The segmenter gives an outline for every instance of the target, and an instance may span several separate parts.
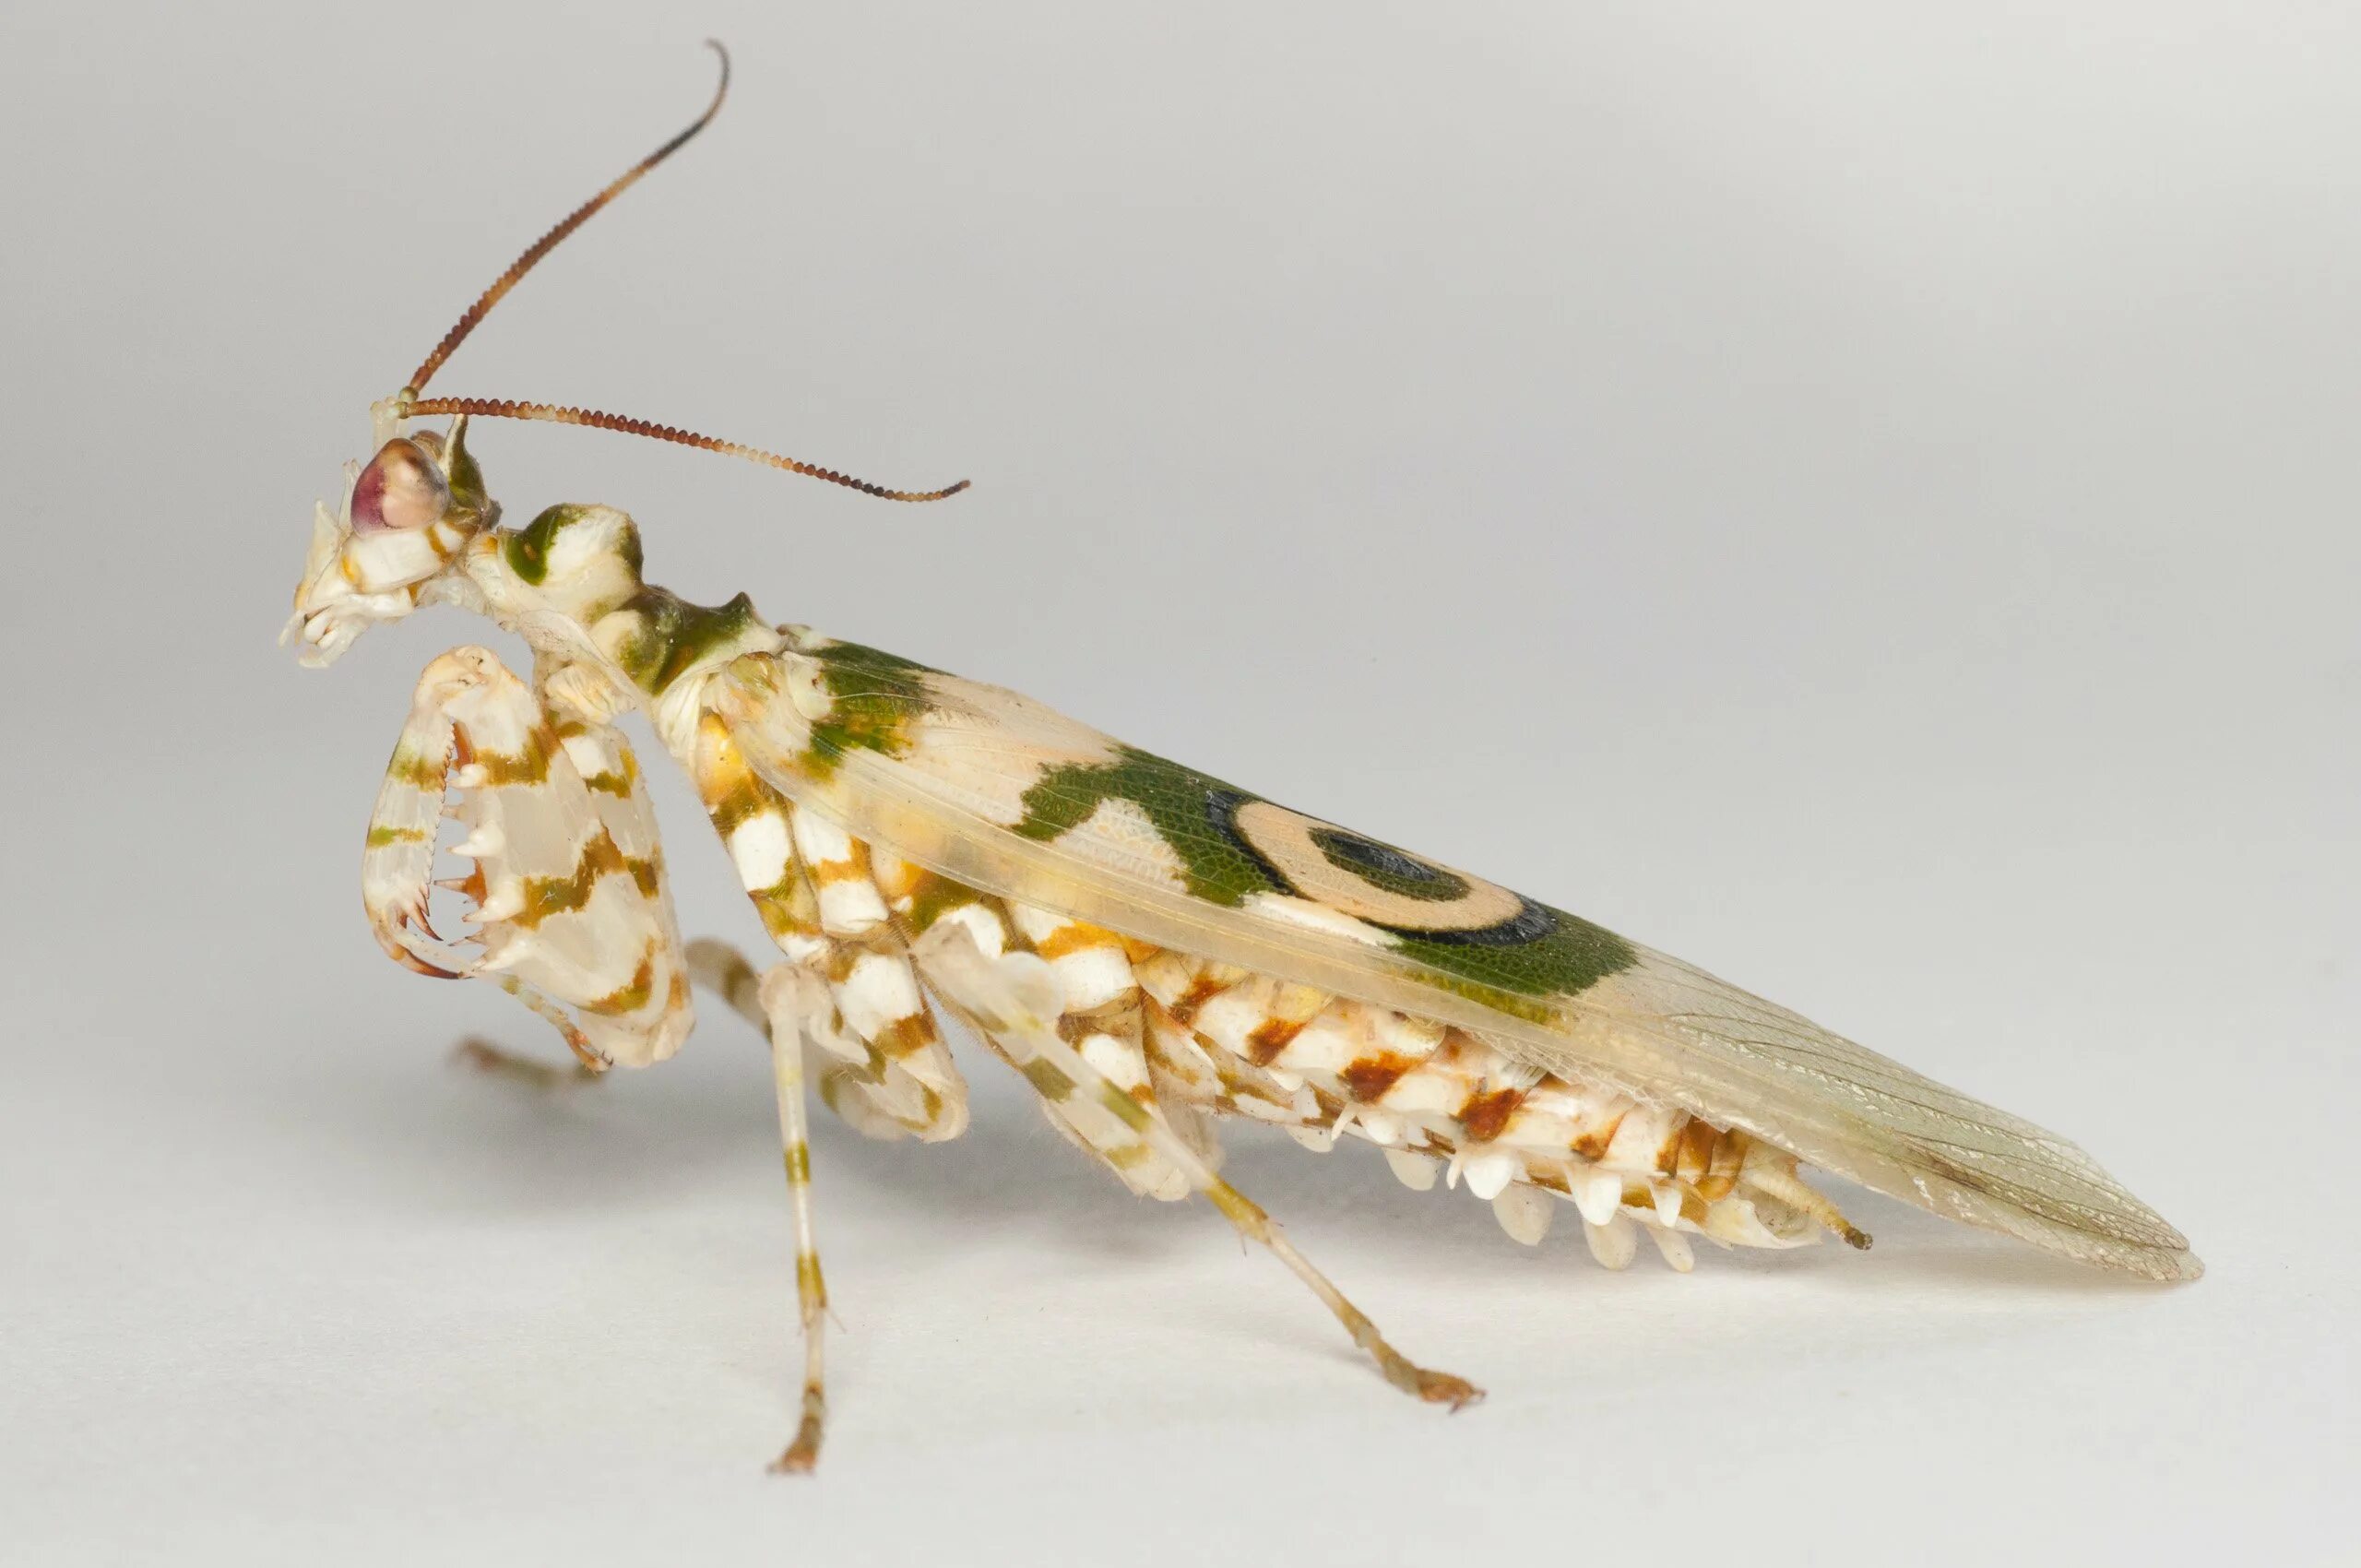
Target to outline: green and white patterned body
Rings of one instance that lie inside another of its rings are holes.
[[[759,616],[747,595],[707,609],[646,582],[637,527],[611,507],[560,505],[508,530],[465,443],[469,413],[597,425],[726,452],[906,502],[955,492],[892,492],[773,455],[611,414],[481,399],[421,400],[418,388],[538,257],[712,118],[707,113],[558,225],[496,281],[376,418],[376,456],[350,470],[342,506],[319,508],[290,629],[310,664],[328,664],[367,629],[433,602],[459,605],[524,637],[535,656],[529,682],[472,647],[429,664],[381,790],[363,856],[364,906],[386,952],[424,974],[492,980],[556,1026],[587,1075],[669,1057],[693,1028],[692,978],[768,1034],[796,1231],[806,1365],[801,1425],[779,1467],[809,1469],[821,1443],[824,1289],[813,1227],[804,1086],[864,1134],[942,1140],[966,1128],[967,1088],[936,1020],[947,1009],[1036,1089],[1051,1121],[1136,1192],[1172,1200],[1197,1193],[1301,1277],[1397,1387],[1453,1407],[1478,1396],[1470,1384],[1405,1360],[1218,1170],[1223,1118],[1272,1124],[1315,1150],[1357,1138],[1414,1188],[1442,1179],[1489,1202],[1509,1235],[1536,1244],[1567,1205],[1600,1262],[1622,1266],[1644,1233],[1676,1268],[1690,1267],[1691,1239],[1761,1248],[1862,1236],[1797,1171],[1803,1164],[2083,1262],[2165,1281],[2201,1272],[2183,1238],[2070,1144],[1571,913],[1129,746],[1022,695]],[[761,968],[719,944],[679,940],[654,818],[618,719],[636,710],[693,780],[779,956]],[[427,923],[440,822],[465,824],[454,891],[474,932],[447,942]],[[446,434],[402,430],[424,412],[457,414]],[[476,1059],[550,1077],[484,1048]]]
[[[1992,1223],[2073,1254],[2166,1277],[2187,1272],[2180,1240],[2063,1144],[1560,909],[1304,814],[1118,742],[1018,695],[758,617],[745,595],[717,610],[694,606],[642,581],[637,529],[611,508],[553,506],[522,530],[481,527],[425,556],[434,572],[392,593],[350,594],[386,537],[344,526],[308,582],[302,625],[322,656],[350,641],[360,606],[457,601],[523,635],[567,706],[561,730],[638,707],[699,785],[774,937],[800,963],[848,941],[906,949],[955,914],[990,957],[1050,944],[1072,1016],[1116,1008],[1122,1062],[1161,1040],[1160,1062],[1128,1077],[1199,1111],[1250,1115],[1322,1140],[1346,1131],[1388,1148],[1432,1153],[1487,1197],[1520,1182],[1566,1194],[1604,1191],[1607,1171],[1643,1186],[1679,1169],[1678,1146],[1745,1134],[1758,1164],[1781,1150],[1958,1217]],[[1656,1189],[1623,1208],[1733,1241],[1785,1245],[1809,1235],[1790,1211],[1675,1221],[1705,1169],[1693,1168],[1686,1194]],[[877,1003],[848,977],[857,1016],[872,1016]]]

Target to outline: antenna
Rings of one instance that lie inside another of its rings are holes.
[[[720,77],[710,103],[693,122],[563,219],[518,256],[457,321],[412,374],[395,402],[395,411],[403,418],[440,415],[472,415],[572,424],[620,432],[731,456],[849,488],[869,495],[901,502],[926,502],[945,498],[969,487],[966,480],[938,490],[917,492],[888,489],[834,470],[761,449],[636,418],[585,409],[504,399],[464,398],[421,398],[418,394],[491,310],[548,254],[612,200],[701,132],[714,119],[727,97],[731,65],[726,48],[716,40],[706,41],[719,57]]]
[[[938,490],[917,492],[888,489],[837,471],[755,447],[635,418],[586,409],[500,399],[443,398],[410,401],[403,408],[404,416],[460,415],[505,418],[586,426],[638,435],[730,456],[849,488],[875,497],[900,502],[928,502],[946,498],[970,487],[965,480]]]
[[[498,302],[551,251],[603,208],[703,130],[718,113],[727,95],[731,69],[727,50],[718,40],[706,41],[720,59],[720,78],[707,109],[692,123],[563,219],[518,256],[458,319],[408,380],[407,388],[413,393],[422,391],[431,378]]]

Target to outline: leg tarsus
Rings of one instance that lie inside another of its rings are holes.
[[[799,1427],[793,1440],[769,1467],[774,1474],[809,1474],[815,1468],[821,1444],[826,1411],[822,1358],[825,1319],[829,1316],[825,1280],[816,1251],[801,1251],[805,1243],[805,1228],[799,1224],[798,1297],[806,1362]]]
[[[1390,1384],[1426,1402],[1446,1404],[1454,1411],[1484,1398],[1484,1391],[1459,1376],[1417,1365],[1392,1347],[1370,1320],[1297,1250],[1267,1213],[1223,1180],[1216,1179],[1206,1194],[1243,1239],[1262,1244],[1306,1283],[1345,1327],[1354,1343],[1370,1355]]]
[[[579,1060],[562,1064],[552,1063],[505,1050],[482,1037],[470,1035],[459,1040],[451,1051],[451,1060],[457,1064],[493,1076],[508,1078],[540,1091],[553,1091],[603,1079],[605,1072]]]
[[[803,1396],[803,1408],[796,1435],[789,1444],[767,1468],[774,1474],[811,1474],[815,1468],[821,1445],[825,1412],[825,1396],[820,1388],[807,1384]]]

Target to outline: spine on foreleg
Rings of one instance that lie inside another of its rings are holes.
[[[673,1053],[694,1020],[652,814],[628,747],[617,731],[581,719],[556,724],[537,695],[487,649],[466,647],[440,657],[424,671],[373,817],[363,865],[364,901],[381,945],[412,968],[449,978],[485,978],[511,992],[558,1028],[579,1056],[593,1066],[645,1064]],[[469,830],[451,852],[473,863],[466,875],[443,885],[470,901],[477,952],[442,940],[427,922],[427,897],[438,825],[447,814]]]

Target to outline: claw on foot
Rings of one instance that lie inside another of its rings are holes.
[[[1447,1405],[1453,1411],[1485,1398],[1484,1391],[1464,1379],[1449,1373],[1430,1370],[1413,1363],[1372,1335],[1370,1342],[1364,1342],[1376,1360],[1388,1384],[1425,1402]]]
[[[1480,1401],[1485,1397],[1485,1391],[1459,1377],[1447,1373],[1418,1369],[1416,1395],[1424,1401],[1448,1405],[1453,1411]]]
[[[801,1425],[793,1442],[768,1467],[770,1473],[804,1475],[813,1473],[816,1466],[820,1443],[820,1423],[808,1416]]]

